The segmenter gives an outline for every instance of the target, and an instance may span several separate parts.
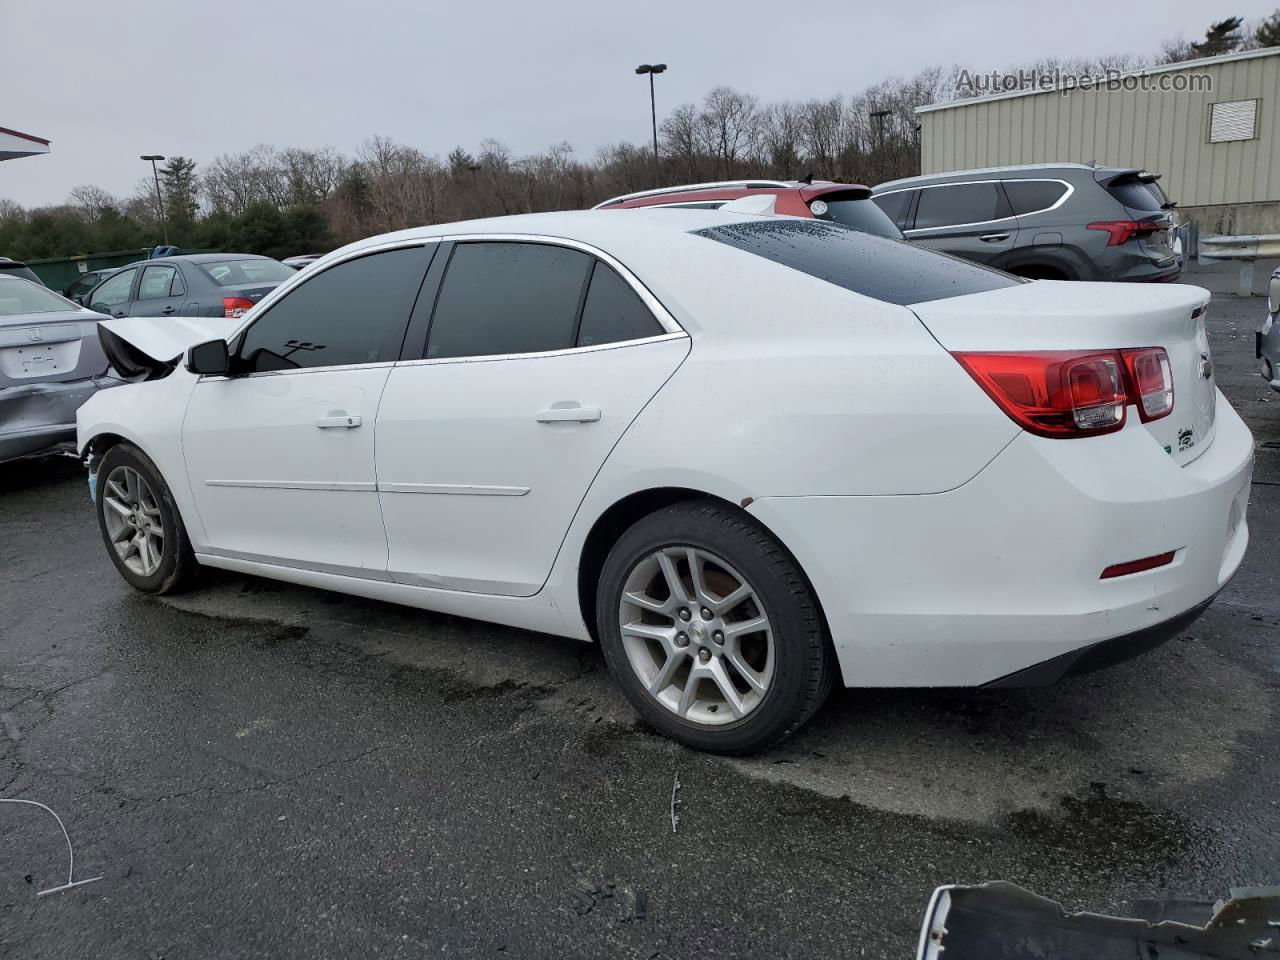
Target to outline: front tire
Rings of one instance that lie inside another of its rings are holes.
[[[732,755],[750,754],[779,742],[806,722],[827,696],[834,676],[823,620],[811,588],[795,562],[775,539],[743,512],[707,500],[675,504],[641,519],[621,536],[606,559],[597,589],[597,628],[607,663],[631,704],[648,723],[670,737],[697,749]]]
[[[170,490],[152,461],[132,444],[122,443],[110,448],[99,464],[96,503],[96,511],[100,529],[108,554],[119,573],[131,586],[145,593],[162,594],[176,592],[191,583],[199,569],[188,537]]]

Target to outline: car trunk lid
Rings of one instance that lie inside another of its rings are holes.
[[[1123,168],[1099,168],[1094,175],[1102,187],[1122,205],[1129,217],[1144,227],[1135,240],[1148,255],[1163,259],[1175,259],[1176,232],[1179,222],[1175,203],[1171,202],[1158,183],[1160,177],[1141,169]]]
[[[103,374],[107,367],[106,359],[99,345],[96,330],[100,315],[83,310],[61,311],[23,314],[0,318],[0,388],[38,382],[60,382],[86,379]]]
[[[1209,294],[1201,288],[1178,284],[1159,286],[1051,281],[1035,281],[1011,287],[913,305],[912,309],[943,347],[952,353],[1007,353],[1060,351],[1104,351],[1159,347],[1167,351],[1175,390],[1171,414],[1141,424],[1178,464],[1190,463],[1212,443],[1217,389],[1204,321]],[[1140,420],[1135,406],[1128,406],[1127,416]]]

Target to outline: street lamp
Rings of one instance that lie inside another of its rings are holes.
[[[167,222],[165,215],[161,190],[156,165],[156,161],[163,161],[167,158],[161,155],[141,155],[140,159],[151,162],[155,184],[164,244],[167,246],[169,242],[167,234]]]
[[[667,64],[643,64],[634,69],[637,75],[648,75],[650,84],[652,129],[653,138],[654,172],[654,183],[655,187],[659,185],[659,162],[656,119],[656,106],[654,88],[654,75],[665,72]]]

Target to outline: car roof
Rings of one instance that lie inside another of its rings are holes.
[[[0,265],[7,268],[12,267],[24,267],[27,265],[23,262],[6,257],[0,256]]]
[[[178,261],[190,263],[196,263],[223,262],[235,260],[268,260],[273,259],[265,256],[239,253],[202,253],[200,254],[188,254],[160,257],[141,262],[148,263],[153,262]]]
[[[1092,171],[1096,166],[1075,162],[1057,162],[1000,166],[949,171],[898,179],[881,183],[872,188],[875,192],[921,184],[967,177],[979,179],[994,178],[1002,175],[1027,172],[1038,173],[1057,171]]]
[[[719,199],[765,193],[801,192],[808,199],[832,192],[843,191],[865,191],[870,195],[870,188],[860,183],[842,183],[831,181],[777,181],[756,179],[752,180],[724,181],[679,185],[634,192],[614,197],[595,205],[593,209],[614,209],[631,205],[640,206],[648,205],[672,198],[678,198],[682,201],[696,202],[700,199]]]
[[[355,242],[321,257],[321,263],[342,257],[351,252],[419,239],[430,239],[460,235],[491,235],[518,239],[522,236],[574,240],[596,246],[610,253],[649,244],[661,244],[676,236],[711,227],[763,218],[703,209],[676,209],[650,210],[642,207],[631,210],[626,217],[617,216],[610,210],[584,210],[523,214],[421,226],[371,237]]]

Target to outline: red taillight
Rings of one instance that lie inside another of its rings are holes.
[[[224,314],[224,318],[240,318],[250,309],[254,306],[254,301],[244,298],[229,298],[223,298]]]
[[[1029,431],[1045,437],[1069,437],[1109,433],[1124,425],[1127,396],[1121,366],[1117,353],[1036,352],[1012,354],[980,353],[955,353],[956,358],[1001,408],[1016,422]]]
[[[1141,419],[1145,422],[1161,418],[1172,412],[1174,401],[1174,388],[1170,364],[1166,351],[1162,348],[1147,348],[1123,351],[1123,355],[1135,396],[1134,401],[1138,408]]]
[[[1177,551],[1171,551],[1161,554],[1106,567],[1100,575],[1100,579],[1107,579],[1124,576],[1145,571],[1170,564],[1174,558]]]
[[[1162,347],[1112,351],[1069,351],[1010,353],[959,352],[952,354],[1006,414],[1026,430],[1044,437],[1065,438],[1099,435],[1120,430],[1125,424],[1127,404],[1137,404],[1144,422],[1167,415],[1173,408],[1173,384],[1168,358]]]
[[[1087,229],[1103,231],[1109,233],[1108,246],[1120,245],[1135,237],[1150,236],[1162,228],[1159,224],[1134,221],[1130,220],[1118,221],[1095,221],[1087,224]]]

